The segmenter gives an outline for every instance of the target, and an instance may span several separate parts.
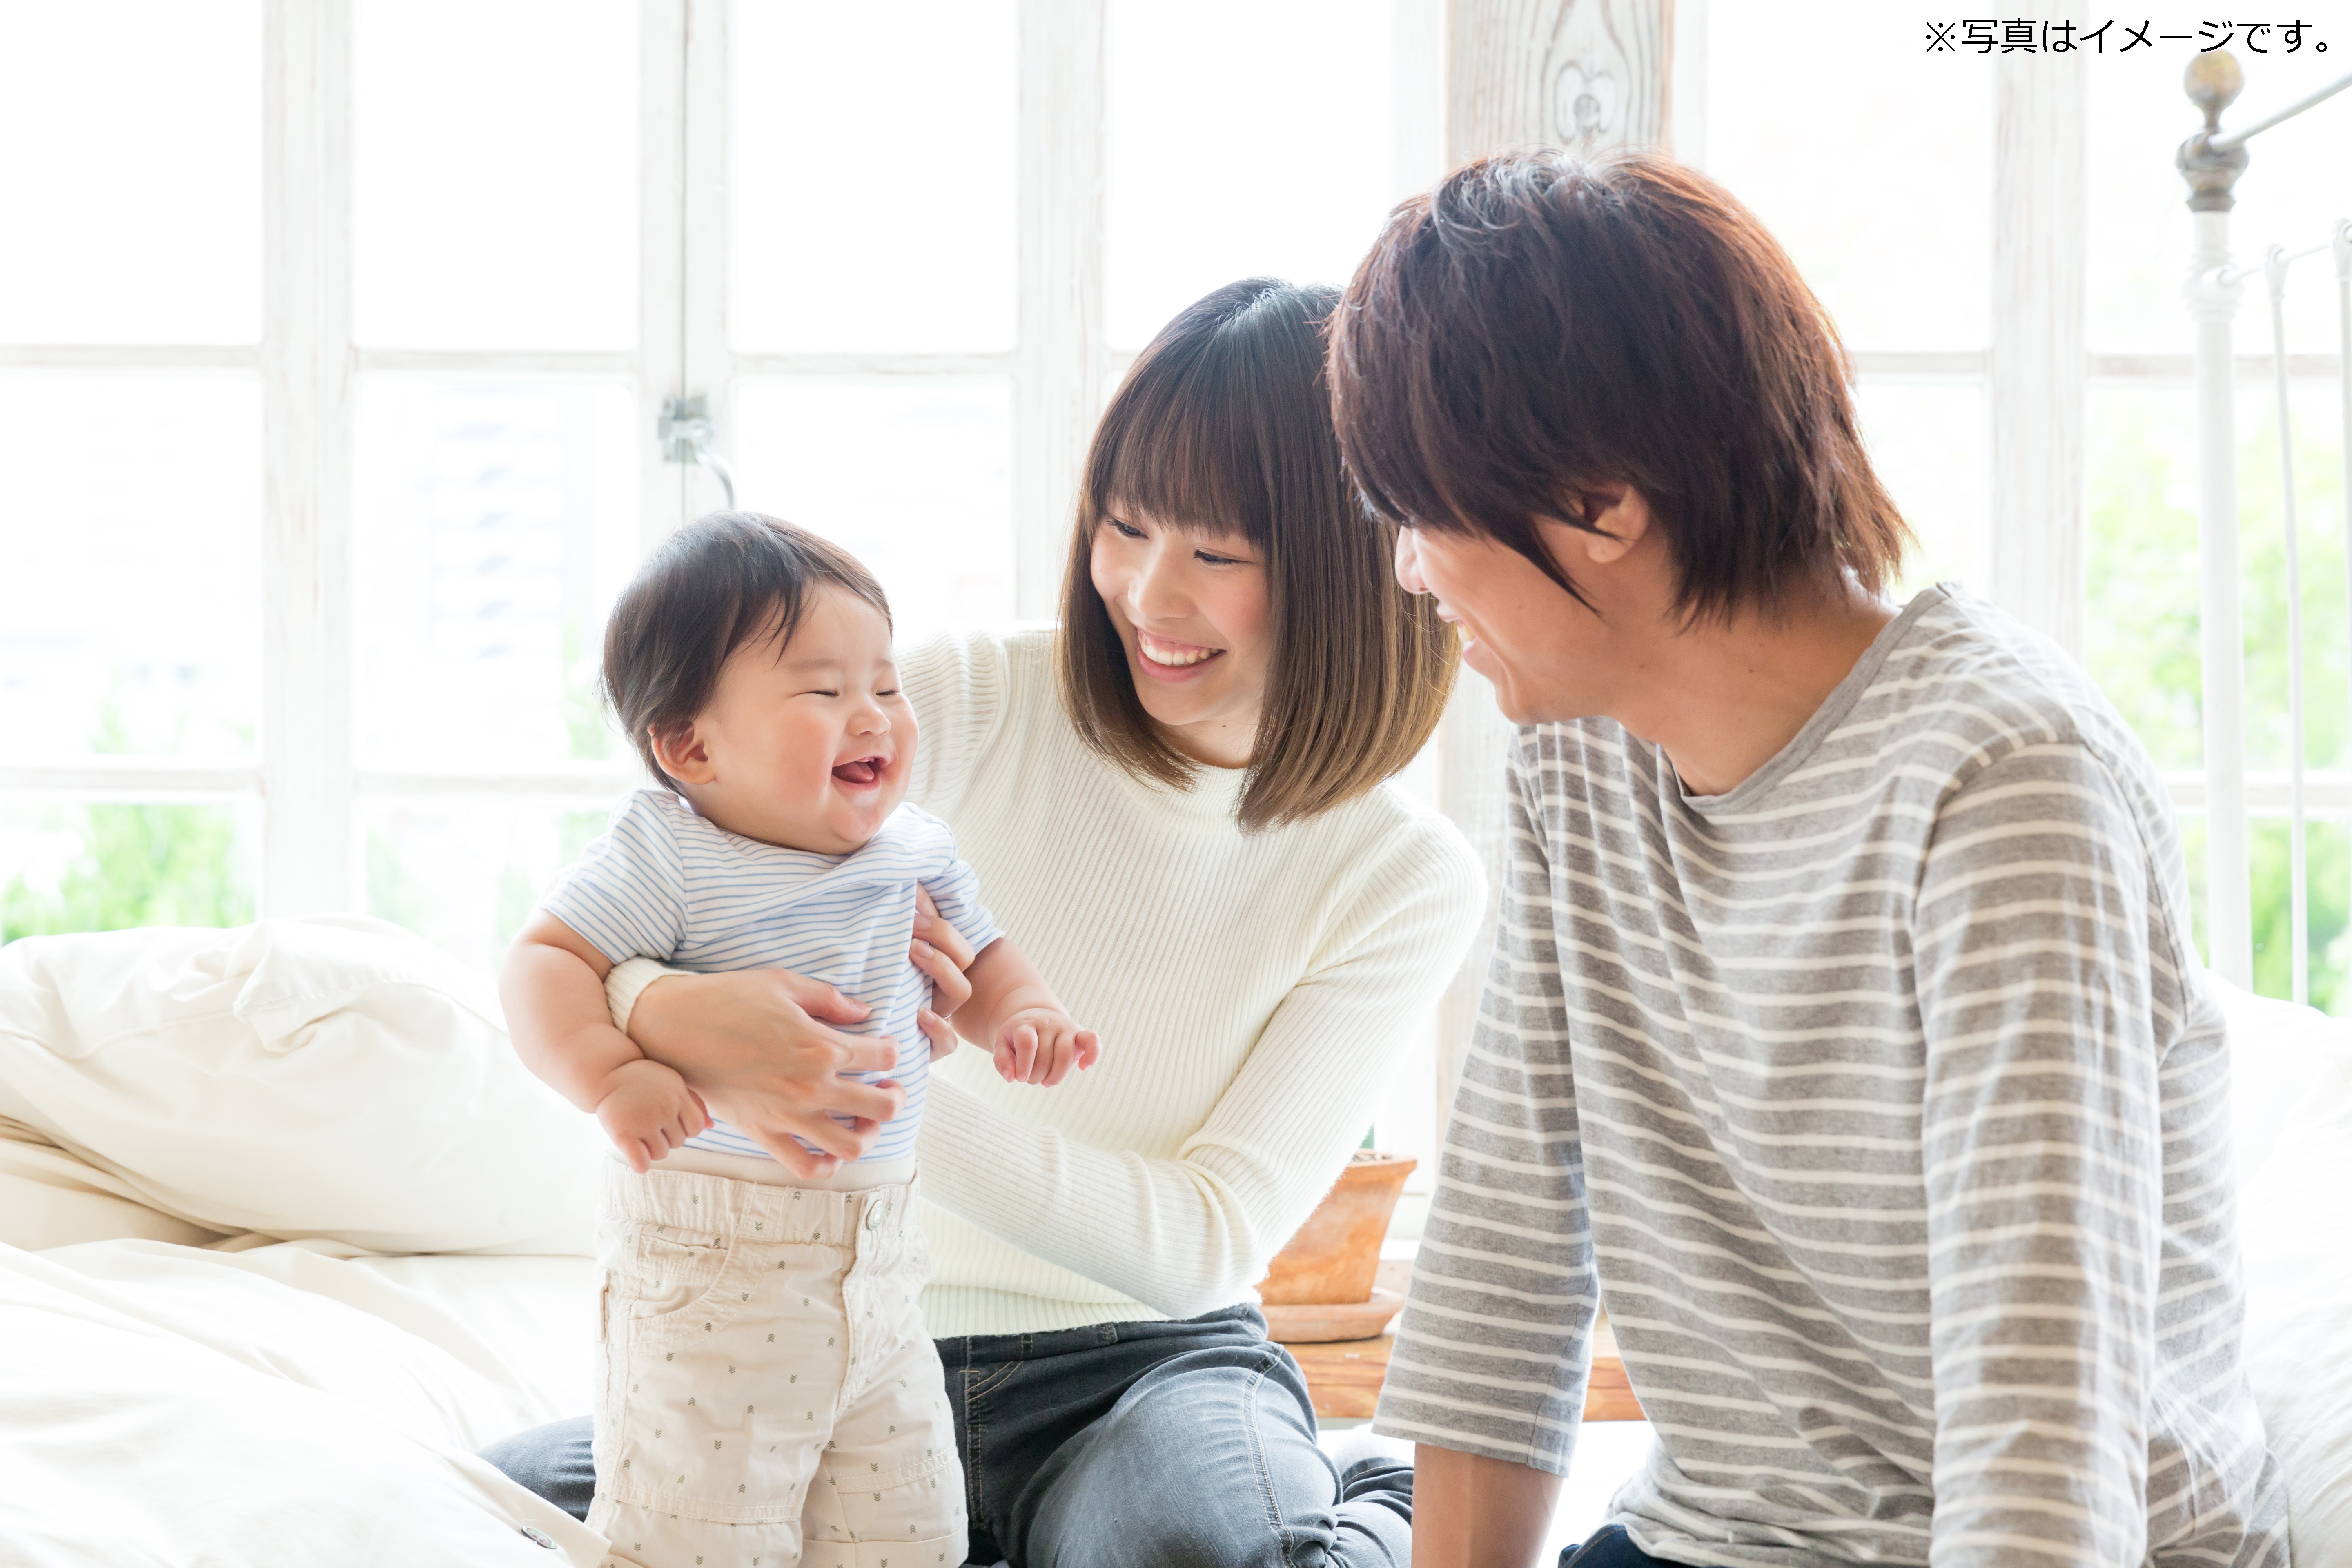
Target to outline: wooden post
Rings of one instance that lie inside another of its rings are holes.
[[[1559,146],[1587,154],[1620,145],[1663,145],[1668,104],[1668,49],[1672,0],[1457,0],[1452,10],[1447,141],[1452,163],[1517,147]]]

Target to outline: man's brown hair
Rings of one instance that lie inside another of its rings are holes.
[[[1367,526],[1343,469],[1331,423],[1323,331],[1339,290],[1252,278],[1222,288],[1181,312],[1141,353],[1111,399],[1091,444],[1064,586],[1059,663],[1066,700],[1078,733],[1095,751],[1138,775],[1181,787],[1196,768],[1160,734],[1139,702],[1123,642],[1091,578],[1092,544],[1105,519],[1126,508],[1167,526],[1207,535],[1241,534],[1261,553],[1271,603],[1275,648],[1237,820],[1248,830],[1303,820],[1365,794],[1416,756],[1440,718],[1458,659],[1458,643],[1426,600],[1403,594],[1391,575],[1392,527]]]
[[[660,766],[652,736],[679,731],[709,705],[725,660],[739,647],[774,637],[781,655],[814,591],[827,585],[846,591],[891,618],[885,593],[868,570],[846,550],[804,528],[768,515],[744,511],[711,512],[683,526],[656,547],[615,602],[606,625],[602,677],[606,702],[652,775],[675,790],[677,784]]]
[[[1336,426],[1349,468],[1375,514],[1412,527],[1487,536],[1524,555],[1569,593],[1583,598],[1541,542],[1538,518],[1585,528],[1629,486],[1642,494],[1664,532],[1678,569],[1677,611],[1692,619],[1783,607],[1791,592],[1833,584],[1841,571],[1874,594],[1893,579],[1911,535],[1864,454],[1848,384],[1850,366],[1834,326],[1784,251],[1758,220],[1720,185],[1660,154],[1628,151],[1587,162],[1549,150],[1472,162],[1396,210],[1349,287],[1331,331]]]

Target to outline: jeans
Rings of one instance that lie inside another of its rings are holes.
[[[1408,1463],[1368,1458],[1340,1474],[1318,1446],[1305,1378],[1287,1352],[1266,1339],[1257,1309],[1242,1304],[1184,1321],[1108,1323],[1047,1333],[973,1337],[939,1341],[962,1462],[974,1563],[1042,1568],[1407,1568],[1412,1476]],[[522,1485],[583,1518],[594,1488],[590,1422],[583,1416],[509,1437],[482,1455]]]
[[[1681,1568],[1645,1552],[1633,1543],[1623,1526],[1607,1526],[1581,1542],[1562,1549],[1558,1561],[1558,1568]]]

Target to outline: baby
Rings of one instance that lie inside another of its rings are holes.
[[[501,988],[517,1047],[535,1073],[600,1121],[618,1154],[604,1170],[598,1228],[602,1275],[593,1526],[611,1539],[615,1561],[663,1568],[792,1564],[876,1557],[934,1568],[963,1562],[966,1512],[942,1372],[917,1307],[929,1257],[910,1220],[915,1146],[929,1055],[917,1019],[929,984],[908,956],[919,888],[975,951],[970,998],[950,1021],[1015,1081],[1056,1082],[1099,1054],[1029,961],[993,924],[944,824],[903,802],[918,743],[913,712],[898,687],[885,595],[860,563],[823,538],[772,518],[731,511],[692,522],[660,547],[614,607],[603,672],[614,710],[666,789],[636,791],[549,893],[509,952]],[[870,1009],[866,1030],[895,1037],[906,1110],[880,1129],[869,1155],[805,1182],[743,1132],[714,1120],[676,1070],[647,1058],[610,1019],[603,982],[614,964],[641,955],[701,972],[776,966],[828,983]]]

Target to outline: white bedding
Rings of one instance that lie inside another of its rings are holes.
[[[123,1563],[523,1565],[599,1563],[604,1541],[470,1455],[475,1445],[583,1407],[589,1263],[583,1258],[335,1258],[308,1241],[226,1255],[143,1240],[85,1243],[41,1254],[0,1248],[0,1563],[42,1568]]]
[[[380,922],[339,917],[216,931],[160,931],[23,941],[0,950],[0,1568],[93,1568],[173,1563],[268,1568],[353,1564],[595,1564],[602,1540],[470,1456],[492,1438],[588,1409],[592,1275],[585,1253],[593,1128],[532,1083],[512,1059],[486,987],[415,937]],[[2291,1491],[2297,1568],[2352,1568],[2352,1028],[2301,1008],[2231,994],[2242,1199],[2248,1274],[2250,1372]],[[1555,1535],[1580,1535],[1646,1444],[1645,1426],[1591,1432]]]
[[[470,1455],[491,1438],[588,1408],[590,1181],[594,1129],[531,1081],[512,1058],[488,988],[415,937],[376,921],[329,918],[218,931],[159,931],[24,941],[0,950],[0,1566],[28,1568],[198,1563],[231,1568],[597,1563],[604,1542]]]

